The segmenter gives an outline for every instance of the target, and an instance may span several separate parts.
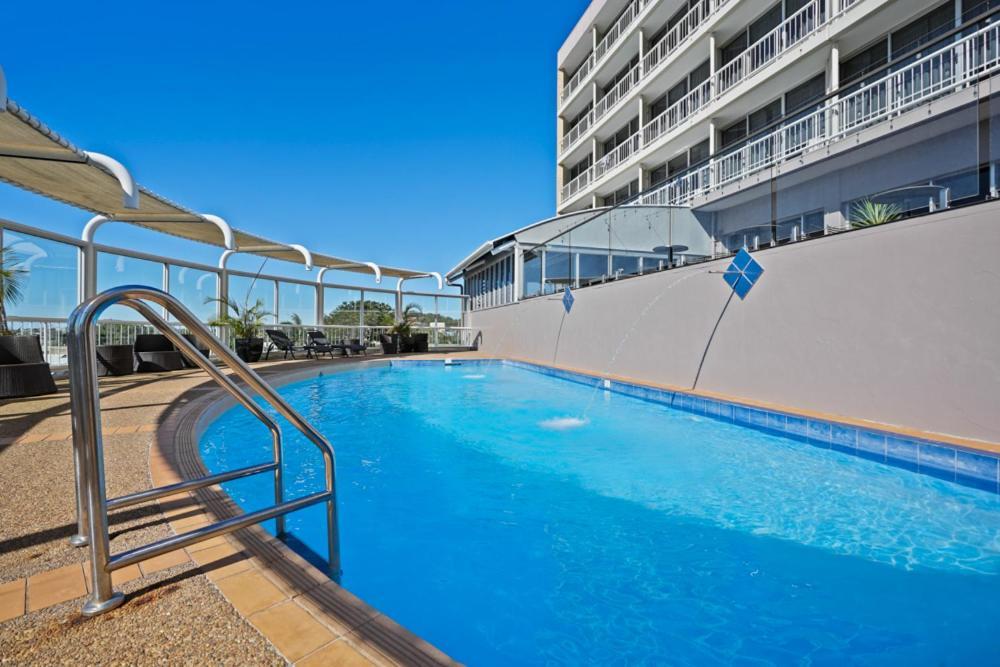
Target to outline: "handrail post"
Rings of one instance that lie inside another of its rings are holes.
[[[96,372],[96,347],[89,315],[89,300],[73,311],[68,321],[67,346],[70,379],[71,399],[77,419],[76,428],[78,435],[74,440],[79,442],[79,462],[81,475],[78,484],[82,489],[88,517],[87,521],[91,555],[91,592],[82,610],[84,616],[93,616],[117,607],[124,601],[124,595],[114,592],[110,573],[106,568],[110,556],[102,440]]]

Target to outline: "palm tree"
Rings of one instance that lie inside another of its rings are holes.
[[[0,335],[10,334],[7,324],[7,314],[6,309],[8,305],[14,305],[20,302],[24,295],[24,288],[28,274],[28,272],[20,266],[23,260],[21,256],[14,252],[12,247],[0,247]]]
[[[205,299],[205,303],[215,302],[225,304],[229,312],[209,322],[213,326],[230,326],[235,339],[248,339],[256,337],[257,333],[264,324],[264,320],[273,314],[264,309],[263,299],[258,299],[252,307],[245,304],[241,307],[234,299],[230,298],[225,299],[217,297]]]
[[[292,313],[289,317],[289,319],[281,322],[282,325],[292,325],[297,327],[302,326],[302,320],[301,316],[297,313]]]

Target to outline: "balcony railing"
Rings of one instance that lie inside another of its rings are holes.
[[[836,14],[830,10],[832,6],[840,7],[841,11],[853,3],[842,0],[813,0],[807,4],[716,72],[716,95],[720,95],[746,79],[766,65],[813,33],[821,26],[825,24]]]
[[[642,137],[641,132],[637,132],[616,147],[596,162],[592,168],[595,179],[600,178],[606,173],[624,162],[641,148],[642,144]]]
[[[590,110],[586,115],[582,117],[578,123],[570,129],[570,131],[563,136],[561,143],[561,150],[565,151],[577,143],[580,139],[592,125],[594,121],[594,111]]]
[[[564,101],[575,91],[591,72],[596,62],[592,52],[577,71],[565,85],[561,93],[560,102]]]
[[[67,320],[62,318],[30,318],[12,317],[7,324],[16,335],[38,335],[45,360],[54,367],[65,367],[67,363]],[[336,343],[356,339],[366,343],[373,352],[381,351],[379,335],[389,333],[391,325],[268,325],[262,328],[283,330],[298,346],[308,344],[308,331],[322,331],[329,341]],[[139,334],[153,334],[159,332],[148,322],[116,320],[99,320],[97,330],[97,345],[132,345]],[[442,323],[418,324],[411,325],[412,332],[428,334],[429,347],[471,347],[478,330],[466,327],[449,326]],[[234,344],[231,331],[226,327],[211,327],[212,332],[231,348]],[[187,333],[187,329],[178,324],[174,327],[182,333]]]
[[[645,146],[677,127],[684,121],[706,105],[711,99],[711,81],[707,80],[700,84],[644,126],[642,140]]]
[[[593,166],[591,166],[568,183],[564,185],[561,191],[561,200],[563,201],[575,195],[590,184],[593,176]]]
[[[984,28],[958,41],[945,46],[848,93],[828,99],[818,108],[789,121],[768,133],[750,139],[640,197],[635,203],[665,205],[685,205],[698,196],[705,195],[714,189],[747,177],[758,171],[775,166],[790,158],[811,151],[910,110],[933,99],[960,89],[982,77],[1000,72],[1000,23]]]
[[[598,101],[594,110],[595,121],[601,118],[627,96],[628,92],[641,81],[641,65],[637,64]]]

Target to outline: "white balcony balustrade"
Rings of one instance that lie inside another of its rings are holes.
[[[580,121],[567,132],[562,139],[561,144],[561,150],[564,152],[576,144],[585,134],[593,124],[594,120],[594,111],[590,110],[587,114],[580,119]]]
[[[984,77],[1000,73],[1000,24],[989,26],[884,75],[850,92],[829,99],[816,109],[722,153],[707,163],[669,181],[639,198],[638,204],[687,205],[696,197],[709,194],[712,190],[745,178],[758,171],[776,166],[792,158],[840,140],[863,129],[890,119],[939,97],[956,91]]]

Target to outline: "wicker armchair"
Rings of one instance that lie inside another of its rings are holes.
[[[134,347],[138,372],[158,372],[182,370],[185,366],[183,354],[175,348],[166,336],[159,334],[141,334],[136,336]]]
[[[56,393],[57,389],[49,365],[45,362],[38,336],[0,336],[0,398],[14,398]]]

